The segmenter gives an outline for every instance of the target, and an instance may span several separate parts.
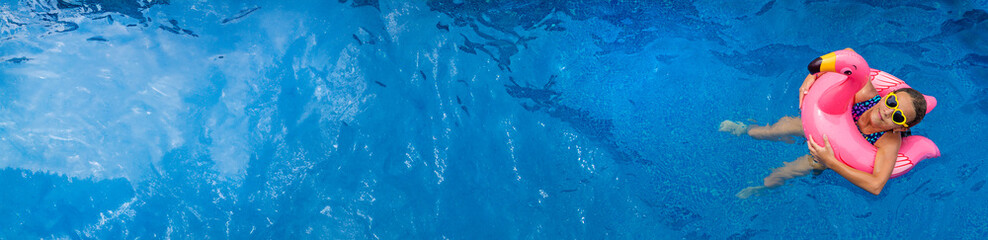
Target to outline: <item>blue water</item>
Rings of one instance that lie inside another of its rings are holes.
[[[987,1],[542,1],[377,1],[3,0],[0,6],[0,202],[0,239],[681,239],[984,239],[988,236],[986,175],[988,96],[988,6]],[[801,178],[746,200],[733,195],[745,187],[758,185],[771,170],[808,152],[804,145],[766,142],[716,131],[724,119],[769,123],[784,115],[798,115],[796,93],[810,59],[850,46],[877,68],[895,74],[940,103],[913,131],[937,141],[944,156],[922,162],[908,175],[889,181],[881,195],[872,196],[832,172]]]

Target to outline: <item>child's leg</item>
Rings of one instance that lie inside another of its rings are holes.
[[[784,162],[784,166],[779,168],[774,169],[770,175],[764,179],[764,186],[771,188],[780,186],[784,184],[786,180],[806,175],[816,170],[823,170],[827,168],[823,165],[816,162],[811,155],[805,155],[791,162]]]
[[[768,177],[764,178],[763,186],[757,186],[745,188],[735,195],[743,199],[759,193],[760,192],[765,189],[777,187],[784,184],[786,180],[827,169],[824,165],[816,162],[811,155],[805,155],[791,162],[784,162],[784,166],[779,168],[774,169],[772,173]]]
[[[753,126],[747,129],[748,135],[754,138],[759,139],[777,141],[783,141],[789,143],[794,143],[793,136],[802,136],[804,135],[802,127],[801,119],[797,117],[791,117],[787,116],[781,118],[774,124],[766,126]]]

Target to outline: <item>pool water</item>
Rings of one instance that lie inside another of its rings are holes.
[[[0,13],[0,186],[0,239],[607,239],[985,239],[988,235],[985,161],[988,103],[988,1],[536,1],[379,1],[3,0]],[[924,161],[908,174],[890,181],[878,197],[859,189],[832,171],[798,179],[745,200],[734,195],[743,188],[759,185],[770,170],[807,153],[805,145],[761,141],[717,131],[723,119],[763,125],[798,113],[796,92],[813,58],[849,46],[865,57],[872,67],[890,72],[940,103],[913,131],[938,143],[943,157]]]

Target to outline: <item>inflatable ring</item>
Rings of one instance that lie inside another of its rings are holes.
[[[869,173],[873,171],[877,148],[862,136],[853,120],[851,112],[855,94],[870,81],[882,96],[901,88],[909,87],[905,82],[885,72],[870,68],[865,60],[849,48],[830,53],[815,59],[810,65],[810,69],[818,66],[821,73],[805,95],[801,109],[801,119],[806,136],[812,137],[815,142],[823,144],[823,135],[827,135],[837,159],[851,167]],[[928,138],[916,135],[903,137],[891,178],[895,178],[906,173],[922,160],[939,157],[940,152],[937,146]],[[936,99],[930,96],[923,95],[927,101],[927,113],[936,106]]]

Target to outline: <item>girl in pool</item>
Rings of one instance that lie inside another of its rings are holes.
[[[746,198],[764,189],[782,186],[786,180],[800,176],[804,176],[811,172],[832,169],[855,185],[875,195],[880,193],[891,175],[902,138],[909,135],[909,127],[914,126],[922,120],[926,113],[926,100],[920,92],[910,88],[899,89],[884,96],[880,96],[874,86],[869,82],[855,94],[852,116],[863,137],[878,149],[875,158],[874,171],[870,173],[855,169],[837,160],[828,139],[824,138],[824,143],[818,143],[808,138],[807,143],[810,153],[791,162],[785,162],[783,167],[774,169],[770,175],[764,179],[763,186],[748,187],[735,195],[740,198]],[[746,134],[757,139],[794,143],[793,137],[804,136],[801,118],[785,116],[772,125],[747,127],[744,123],[726,120],[721,123],[721,131],[730,132],[736,135]],[[810,74],[805,79],[800,89],[800,107],[807,91],[818,75]]]

